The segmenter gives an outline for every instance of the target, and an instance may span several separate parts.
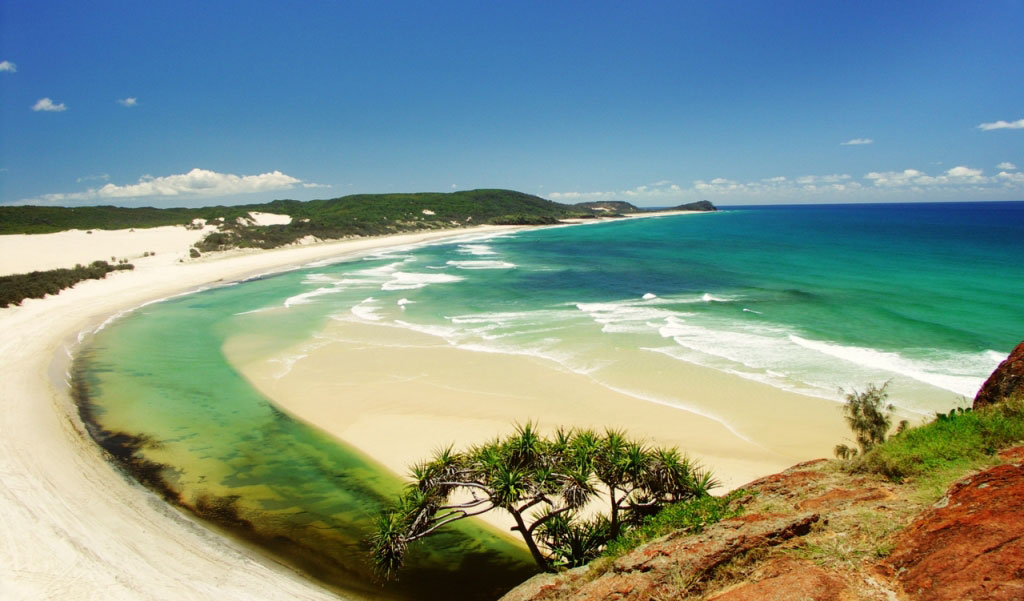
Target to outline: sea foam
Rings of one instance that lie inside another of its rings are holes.
[[[386,291],[409,290],[422,288],[432,284],[453,283],[463,281],[463,277],[448,274],[438,273],[431,274],[395,271],[391,275],[390,279],[381,285],[381,290]]]
[[[843,345],[806,339],[795,335],[790,335],[789,340],[802,347],[861,366],[900,375],[968,397],[973,397],[984,381],[983,377],[962,374],[962,368],[973,365],[977,369],[982,369],[986,373],[994,370],[998,363],[992,356],[993,350],[975,354],[957,354],[956,365],[938,358],[931,360],[916,360],[905,357],[899,353],[860,347]],[[950,367],[961,373],[950,373]]]
[[[475,269],[512,269],[518,267],[513,263],[504,261],[492,260],[462,260],[464,261],[448,260],[447,265],[462,269],[474,270]]]

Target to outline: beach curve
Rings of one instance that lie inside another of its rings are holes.
[[[82,283],[59,294],[0,311],[2,404],[0,419],[0,525],[3,531],[0,573],[0,597],[18,599],[43,598],[106,599],[337,599],[334,594],[241,544],[221,536],[157,499],[152,493],[121,475],[105,458],[85,432],[68,393],[67,379],[73,351],[87,334],[113,317],[146,303],[206,287],[324,260],[475,232],[509,230],[498,225],[350,240],[264,251],[234,251],[179,263],[184,254],[162,253],[155,257],[131,258],[137,269]],[[0,248],[5,256],[23,256],[22,273],[36,269],[31,254],[17,247],[18,239],[0,237]],[[80,262],[81,247],[68,245],[66,265]],[[144,238],[144,229],[133,234]]]

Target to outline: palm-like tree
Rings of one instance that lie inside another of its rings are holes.
[[[412,483],[395,505],[380,515],[372,542],[375,563],[386,578],[391,576],[400,568],[409,544],[432,534],[446,524],[497,509],[509,512],[539,568],[548,570],[557,565],[578,565],[592,559],[624,527],[655,511],[666,503],[706,495],[717,483],[709,474],[693,467],[676,449],[650,449],[626,438],[622,431],[608,430],[601,436],[590,430],[557,430],[550,439],[539,435],[534,424],[517,425],[514,433],[456,454],[450,446],[436,452],[434,459],[411,468]],[[612,516],[581,520],[579,512],[599,494],[599,483],[607,492]]]
[[[843,408],[845,419],[855,436],[861,456],[884,442],[892,425],[893,405],[887,404],[889,380],[879,387],[872,383],[862,392],[854,390],[845,395],[846,403]],[[857,456],[858,450],[841,444],[835,447],[834,452],[837,457],[844,459]],[[897,434],[906,428],[908,424],[905,420],[900,422]]]

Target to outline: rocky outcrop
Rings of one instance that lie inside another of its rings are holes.
[[[915,601],[1020,601],[1024,596],[1024,464],[1010,463],[991,468],[955,484],[939,502],[899,535],[893,552],[881,566],[883,571],[898,582],[908,599]],[[1010,459],[1024,454],[1006,452],[1003,456]]]
[[[593,579],[587,571],[577,570],[554,576],[539,576],[504,596],[501,601],[536,601],[560,599],[576,601],[646,601],[653,599],[682,597],[700,591],[702,583],[715,573],[716,569],[749,552],[774,546],[807,533],[819,518],[818,514],[805,513],[794,515],[749,515],[722,521],[695,535],[675,533],[651,542],[619,558],[602,574]]]
[[[671,210],[690,211],[716,211],[718,210],[710,201],[704,200],[681,205],[675,207]]]
[[[742,487],[749,495],[735,501],[747,508],[749,515],[722,521],[697,534],[677,532],[651,542],[615,560],[600,560],[586,567],[555,574],[539,575],[508,593],[501,601],[648,601],[654,599],[701,599],[709,601],[1024,601],[1024,446],[1002,450],[997,457],[1005,463],[968,476],[953,484],[941,500],[931,506],[921,503],[915,488],[869,475],[853,475],[824,460],[802,463],[780,473],[761,478]]]
[[[976,395],[973,406],[976,409],[997,403],[1014,394],[1024,394],[1024,342],[1021,342],[988,378]]]
[[[745,582],[720,594],[710,597],[708,601],[792,601],[798,599],[802,601],[844,601],[855,597],[849,593],[849,583],[836,574],[828,572],[808,561],[788,558],[784,558],[770,561],[756,571],[749,582]]]

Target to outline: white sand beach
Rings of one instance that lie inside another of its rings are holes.
[[[469,230],[421,233],[300,246],[267,251],[233,251],[187,260],[187,247],[202,234],[181,227],[110,234],[143,241],[137,250],[157,253],[142,259],[127,250],[110,254],[130,257],[136,270],[111,274],[104,280],[83,282],[61,294],[0,311],[2,404],[0,415],[0,599],[327,599],[336,597],[274,562],[201,526],[118,474],[84,432],[68,394],[66,370],[79,337],[118,313],[147,302],[219,282],[230,281],[323,259],[501,227],[483,226]],[[689,375],[695,397],[709,395],[712,400],[747,399],[727,406],[726,424],[688,411],[632,400],[627,406],[620,394],[531,358],[488,355],[448,347],[429,337],[379,326],[346,324],[342,341],[296,365],[287,378],[271,378],[266,364],[246,359],[242,351],[226,349],[243,373],[282,408],[353,445],[398,473],[440,444],[477,442],[508,431],[511,423],[527,415],[546,429],[559,425],[599,428],[624,427],[634,436],[659,444],[678,445],[708,466],[730,488],[803,459],[824,455],[842,427],[834,404],[823,401],[806,405],[806,398],[694,365]],[[89,261],[90,254],[111,252],[106,236],[78,232],[49,247],[44,260],[33,250],[34,236],[0,236],[0,256],[5,257],[4,269],[22,272]],[[300,382],[341,357],[349,367],[343,379],[312,394],[299,394]],[[805,440],[792,440],[793,420],[809,434]],[[357,402],[341,405],[331,400],[340,392]],[[366,352],[360,340],[372,341],[376,352]],[[392,337],[398,337],[399,348],[387,347]]]

